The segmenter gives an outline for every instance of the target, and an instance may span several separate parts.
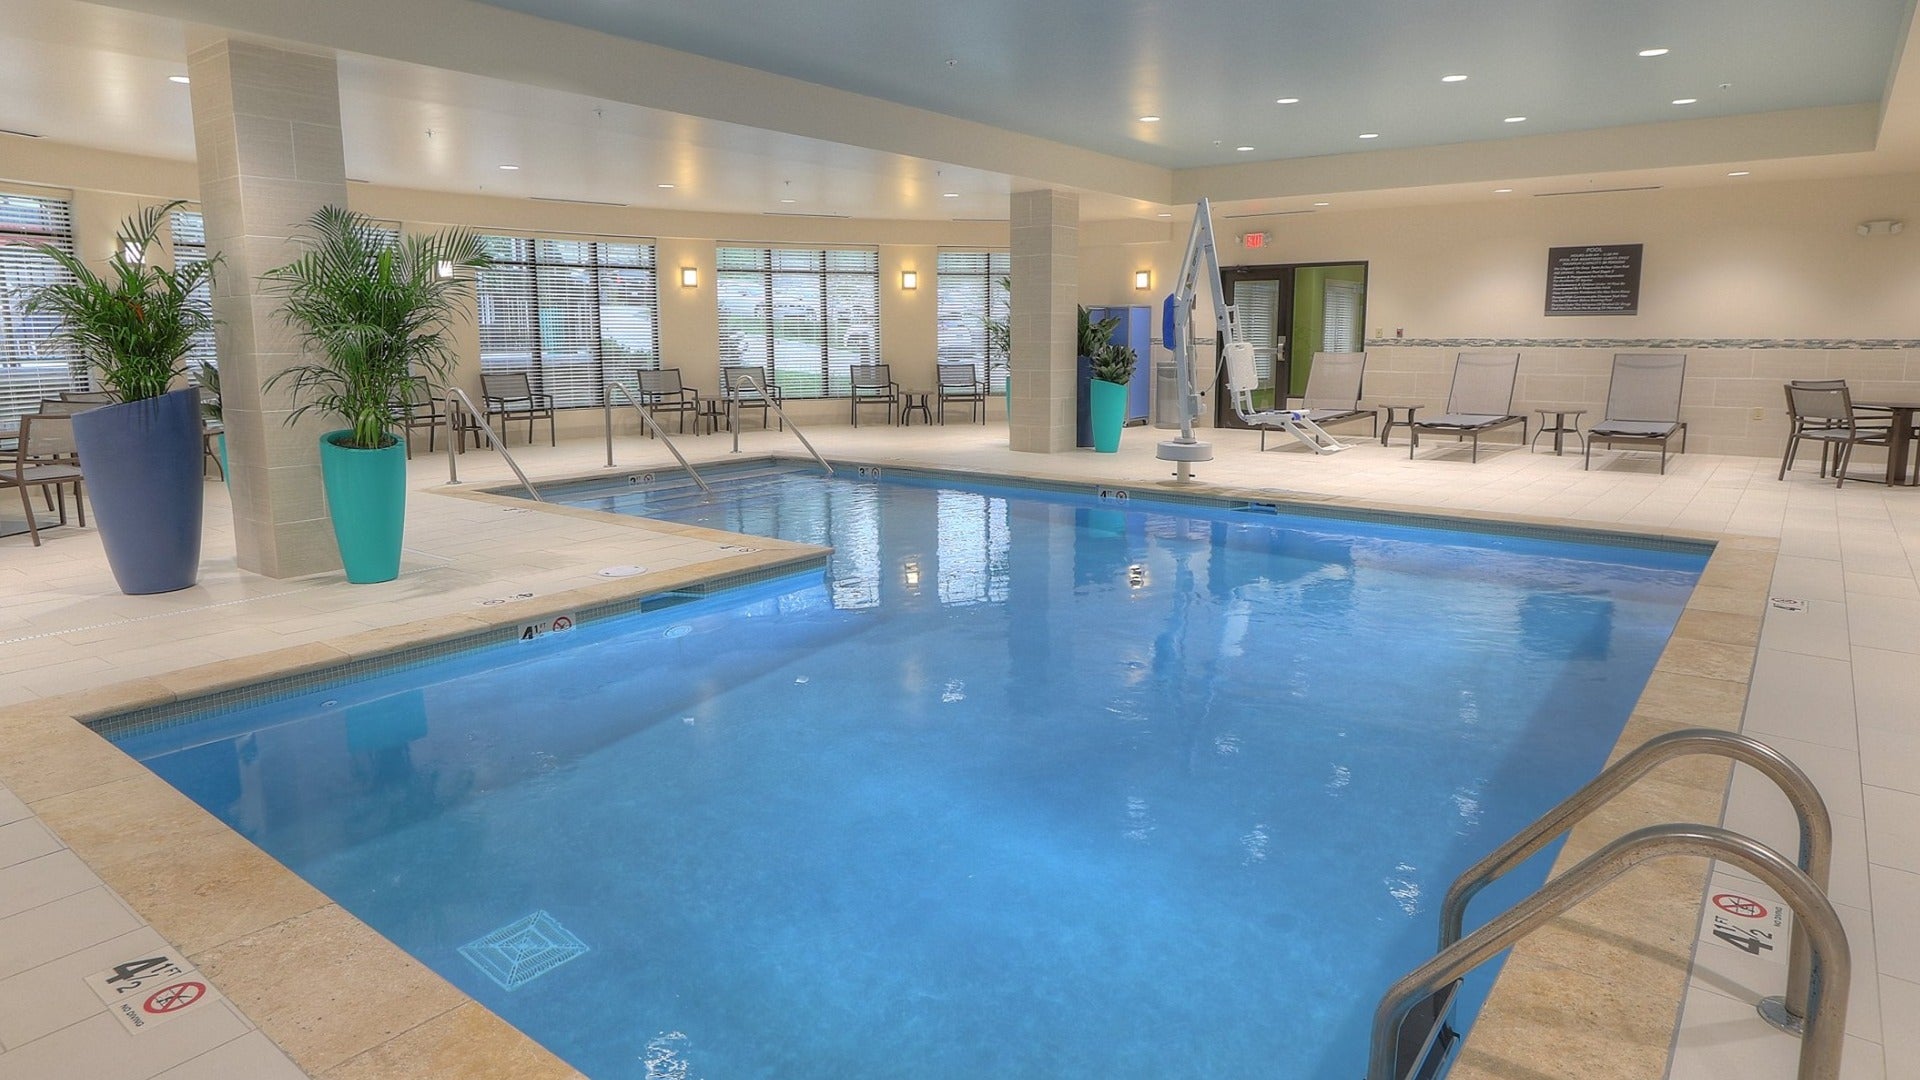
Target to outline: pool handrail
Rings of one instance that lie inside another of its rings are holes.
[[[1470,934],[1454,942],[1394,984],[1381,999],[1373,1018],[1366,1080],[1403,1080],[1393,1075],[1401,1022],[1420,1000],[1454,982],[1640,863],[1672,856],[1695,856],[1726,861],[1746,870],[1783,897],[1798,923],[1807,925],[1810,942],[1810,997],[1797,1073],[1800,1080],[1838,1080],[1852,965],[1845,930],[1824,891],[1805,872],[1765,845],[1713,825],[1671,824],[1646,827],[1613,841]]]
[[[449,385],[446,389],[445,401],[447,408],[450,432],[448,440],[449,485],[460,484],[457,472],[456,438],[460,429],[460,410],[463,406],[469,418],[478,421],[472,428],[477,433],[483,433],[488,442],[502,457],[531,498],[540,502],[546,501],[518,465],[508,450],[495,435],[484,414],[474,406],[469,396],[460,387]]]
[[[816,462],[821,465],[827,476],[833,476],[833,468],[818,452],[804,434],[754,376],[736,371],[732,377],[736,388],[751,389],[760,395],[760,399],[779,416],[783,424],[793,432]],[[736,407],[738,400],[738,394],[737,390],[727,395],[728,423],[733,440],[733,453],[740,453]]]
[[[1443,951],[1461,938],[1466,907],[1477,893],[1570,829],[1573,825],[1665,761],[1694,754],[1718,755],[1752,766],[1777,785],[1793,807],[1799,822],[1798,868],[1824,893],[1829,885],[1833,833],[1825,802],[1806,773],[1772,747],[1742,734],[1707,728],[1692,728],[1661,734],[1631,751],[1526,828],[1459,875],[1449,888],[1441,908],[1439,946]],[[1797,921],[1792,929],[1787,991],[1783,998],[1770,998],[1761,1006],[1770,1023],[1792,1032],[1806,1013],[1811,981],[1810,960],[1804,927]]]
[[[712,489],[685,457],[647,409],[640,402],[636,394],[623,383],[616,379],[608,379],[607,386],[609,393],[604,396],[603,403],[607,467],[614,468],[612,417],[613,390],[618,390],[640,417],[648,429],[660,438],[680,465],[695,482],[704,494],[711,495]]]

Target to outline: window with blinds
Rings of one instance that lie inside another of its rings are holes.
[[[659,368],[657,267],[655,245],[641,240],[587,240],[486,236],[481,243],[494,264],[477,274],[476,305],[483,373],[527,373],[534,391],[552,394],[557,408],[601,406],[609,379],[636,387],[638,371]]]
[[[72,278],[57,262],[32,248],[44,242],[68,253],[74,251],[70,205],[66,200],[0,193],[0,420],[35,411],[40,400],[63,391],[89,389],[91,378],[83,360],[70,356],[59,336],[59,318],[47,312],[27,314],[25,291]]]
[[[170,224],[174,266],[180,268],[192,263],[203,262],[208,258],[203,215],[199,211],[177,210],[170,214]],[[196,336],[185,359],[190,378],[198,385],[202,366],[216,361],[213,329],[209,328]],[[190,295],[193,304],[212,317],[211,284],[203,280]]]
[[[988,328],[995,323],[1003,325],[1009,317],[1010,299],[1005,283],[1010,273],[1010,255],[1006,252],[941,251],[937,258],[937,356],[940,363],[972,363],[980,379],[989,381],[994,392],[1004,389],[1007,373],[1007,356],[994,354],[994,339]]]
[[[874,250],[719,247],[715,253],[720,362],[756,365],[770,368],[784,398],[846,396],[850,393],[850,366],[880,361],[878,255]]]
[[[1323,306],[1323,352],[1356,352],[1361,350],[1364,285],[1359,281],[1329,280],[1325,283]]]
[[[1241,339],[1253,345],[1260,388],[1272,389],[1280,350],[1280,283],[1276,280],[1244,280],[1233,283],[1232,301],[1236,325]]]

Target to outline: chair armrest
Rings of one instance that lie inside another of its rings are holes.
[[[546,408],[552,409],[554,399],[552,394],[544,392],[539,392],[529,395],[528,400],[530,404],[543,403]]]

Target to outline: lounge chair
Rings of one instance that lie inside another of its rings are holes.
[[[1363,351],[1342,353],[1315,353],[1308,375],[1307,383],[1301,400],[1310,420],[1321,426],[1364,417],[1372,424],[1372,435],[1377,438],[1379,418],[1377,410],[1360,406],[1367,353]]]
[[[1590,469],[1593,444],[1604,441],[1610,449],[1619,444],[1659,447],[1660,471],[1664,475],[1668,443],[1677,433],[1684,453],[1687,428],[1679,413],[1685,370],[1685,355],[1680,353],[1623,353],[1615,354],[1604,417],[1586,432],[1585,467]]]
[[[1521,445],[1527,442],[1528,421],[1524,416],[1510,411],[1519,361],[1518,352],[1461,352],[1457,359],[1446,409],[1441,415],[1409,424],[1411,435],[1409,458],[1414,457],[1422,431],[1472,438],[1472,461],[1477,462],[1479,435],[1516,423],[1522,426]]]
[[[888,424],[893,423],[900,396],[899,385],[891,379],[889,365],[883,364],[858,364],[850,366],[850,408],[852,425],[857,428],[859,421],[859,407],[868,404],[886,404]]]
[[[1252,394],[1259,385],[1254,350],[1249,342],[1232,342],[1224,349],[1230,406],[1241,422],[1261,432],[1261,451],[1265,450],[1267,433],[1271,430],[1284,430],[1316,453],[1323,454],[1336,452],[1348,448],[1321,428],[1313,418],[1311,409],[1280,409],[1258,410],[1253,405]]]

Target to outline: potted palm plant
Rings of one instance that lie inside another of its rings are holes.
[[[329,205],[315,212],[298,238],[305,250],[296,261],[264,273],[267,290],[279,298],[283,319],[300,335],[308,361],[280,372],[267,385],[288,381],[294,404],[290,424],[315,409],[345,425],[320,437],[322,476],[333,530],[350,583],[384,582],[398,576],[405,515],[406,463],[403,442],[394,431],[395,403],[411,403],[421,377],[434,386],[446,383],[452,358],[450,325],[472,295],[473,275],[460,273],[490,266],[477,235],[466,228],[395,238],[364,214]]]
[[[1128,383],[1134,374],[1137,357],[1131,346],[1109,342],[1099,346],[1092,358],[1089,391],[1093,447],[1098,452],[1109,453],[1117,452],[1124,423]]]
[[[196,288],[212,280],[219,257],[171,268],[148,262],[160,229],[179,201],[145,208],[122,223],[104,273],[50,244],[36,249],[59,264],[70,278],[32,290],[25,310],[51,313],[60,319],[62,337],[114,402],[73,416],[75,442],[109,565],[122,592],[138,595],[179,590],[196,584],[199,562],[203,502],[200,470],[202,441],[198,388],[173,389],[197,336],[211,330],[212,315],[192,298]]]

